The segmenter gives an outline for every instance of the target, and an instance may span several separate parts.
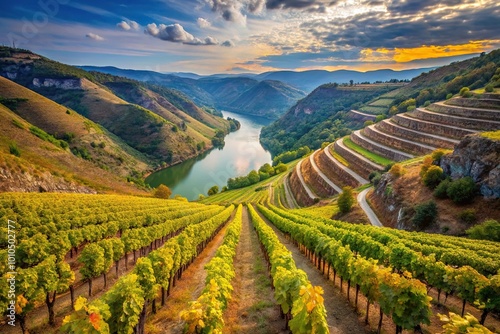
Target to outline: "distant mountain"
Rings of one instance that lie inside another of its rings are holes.
[[[398,71],[387,69],[362,72],[347,70],[328,71],[322,70],[314,70],[298,72],[296,71],[276,71],[263,73],[254,78],[261,80],[276,80],[281,81],[298,88],[306,92],[310,92],[317,87],[323,84],[330,83],[349,83],[351,79],[356,83],[368,82],[373,83],[377,81],[385,82],[392,79],[403,80],[409,80],[425,72],[432,70],[434,68],[422,68],[418,69],[414,69]]]
[[[279,81],[266,80],[259,83],[243,93],[237,99],[233,100],[227,108],[231,111],[245,110],[246,109],[253,110],[255,114],[262,115],[272,118],[278,118],[282,113],[282,108],[287,105],[291,106],[306,95],[303,92],[291,86]]]
[[[295,87],[284,83],[265,84],[261,85],[261,80],[254,79],[255,75],[216,75],[200,77],[196,80],[192,74],[187,77],[181,77],[176,75],[159,73],[150,71],[119,69],[115,67],[80,66],[83,70],[100,72],[147,82],[178,90],[200,105],[221,110],[225,110],[275,119],[281,115],[306,94]],[[252,92],[259,93],[252,96]]]

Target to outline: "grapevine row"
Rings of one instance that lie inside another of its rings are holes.
[[[304,218],[303,216],[296,216],[289,212],[270,206],[271,210],[279,216],[288,218],[296,223],[312,227],[341,243],[345,247],[366,258],[372,258],[387,266],[391,266],[401,272],[408,271],[415,277],[438,290],[438,303],[442,290],[449,294],[455,294],[463,300],[462,315],[467,301],[472,305],[478,302],[483,310],[483,316],[480,323],[484,323],[487,314],[492,311],[500,312],[500,300],[496,299],[495,294],[500,290],[498,274],[489,279],[484,276],[469,266],[464,266],[456,268],[437,260],[434,255],[426,256],[407,247],[403,243],[392,242],[385,245],[363,234],[338,228],[322,223],[320,217],[316,220]]]
[[[297,268],[290,252],[282,245],[274,232],[262,219],[251,205],[248,207],[254,228],[256,230],[268,264],[270,268],[274,288],[276,301],[280,304],[281,310],[285,316],[292,333],[306,334],[311,333],[330,333],[326,319],[326,311],[323,302],[323,289],[318,286],[314,287],[309,281],[305,272]]]
[[[227,307],[233,288],[230,281],[235,277],[233,262],[236,252],[236,247],[239,241],[242,225],[242,205],[240,204],[237,209],[235,216],[226,231],[222,244],[218,249],[215,255],[205,267],[207,274],[205,281],[205,287],[199,298],[195,301],[190,303],[189,308],[181,313],[181,317],[186,323],[187,333],[212,333],[221,331],[224,326],[223,316],[223,312]]]
[[[162,307],[165,302],[165,291],[169,292],[171,285],[175,285],[175,280],[180,279],[184,270],[202,250],[206,245],[218,232],[234,210],[234,206],[229,206],[225,210],[213,217],[201,223],[189,226],[181,233],[168,241],[161,247],[150,253],[145,257],[138,259],[136,265],[131,273],[120,278],[118,282],[100,298],[89,303],[81,296],[75,304],[75,312],[65,318],[61,330],[66,333],[79,333],[84,332],[94,333],[97,328],[104,332],[111,332],[143,334],[148,306],[152,302],[153,313],[156,312],[156,297],[160,289],[162,293]]]
[[[324,271],[326,263],[328,267],[327,274],[329,278],[330,268],[333,268],[334,276],[339,275],[342,280],[348,280],[348,292],[351,284],[356,284],[356,297],[360,289],[368,300],[367,307],[367,320],[370,303],[376,302],[380,305],[381,315],[379,325],[380,329],[383,314],[392,317],[398,333],[405,329],[412,329],[420,327],[420,324],[430,324],[430,302],[431,298],[427,296],[426,286],[416,279],[409,278],[393,273],[391,269],[378,265],[376,261],[357,256],[348,247],[344,247],[342,243],[330,237],[314,227],[300,224],[288,219],[284,218],[263,206],[259,205],[259,211],[263,214],[279,229],[288,235],[299,247],[304,248],[316,259],[316,265]]]

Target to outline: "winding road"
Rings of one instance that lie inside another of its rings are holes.
[[[357,199],[358,202],[360,206],[365,213],[369,220],[372,225],[378,227],[383,227],[383,225],[380,221],[377,216],[371,208],[368,203],[366,199],[366,195],[371,188],[367,188],[358,194]]]

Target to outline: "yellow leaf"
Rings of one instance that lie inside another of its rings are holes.
[[[75,311],[80,311],[78,310],[84,309],[87,301],[87,299],[81,296],[79,296],[75,302],[74,307]]]

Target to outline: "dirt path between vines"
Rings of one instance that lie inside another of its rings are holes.
[[[364,326],[361,321],[359,316],[348,302],[343,294],[335,287],[333,282],[326,279],[316,267],[312,264],[310,260],[301,253],[298,248],[293,245],[290,241],[285,238],[284,234],[280,231],[263,216],[259,213],[262,219],[274,230],[280,241],[291,253],[298,269],[305,271],[309,279],[313,285],[322,287],[324,291],[324,304],[327,311],[327,320],[331,334],[355,334],[370,333],[369,328]]]
[[[243,209],[242,229],[239,243],[236,250],[236,254],[234,262],[236,275],[232,283],[234,289],[231,300],[224,314],[224,318],[225,326],[222,333],[280,334],[289,332],[284,330],[284,320],[280,318],[279,308],[276,304],[271,286],[271,281],[268,275],[262,251],[260,250],[258,239],[251,223],[247,209]]]
[[[205,265],[212,259],[220,245],[222,244],[225,232],[229,224],[226,224],[193,262],[184,272],[181,279],[177,281],[176,286],[172,288],[171,295],[167,297],[165,306],[157,311],[157,315],[149,314],[145,329],[146,333],[159,333],[166,334],[183,333],[184,323],[180,317],[180,312],[187,309],[189,302],[196,300],[201,294],[205,286],[206,271],[204,269]]]

